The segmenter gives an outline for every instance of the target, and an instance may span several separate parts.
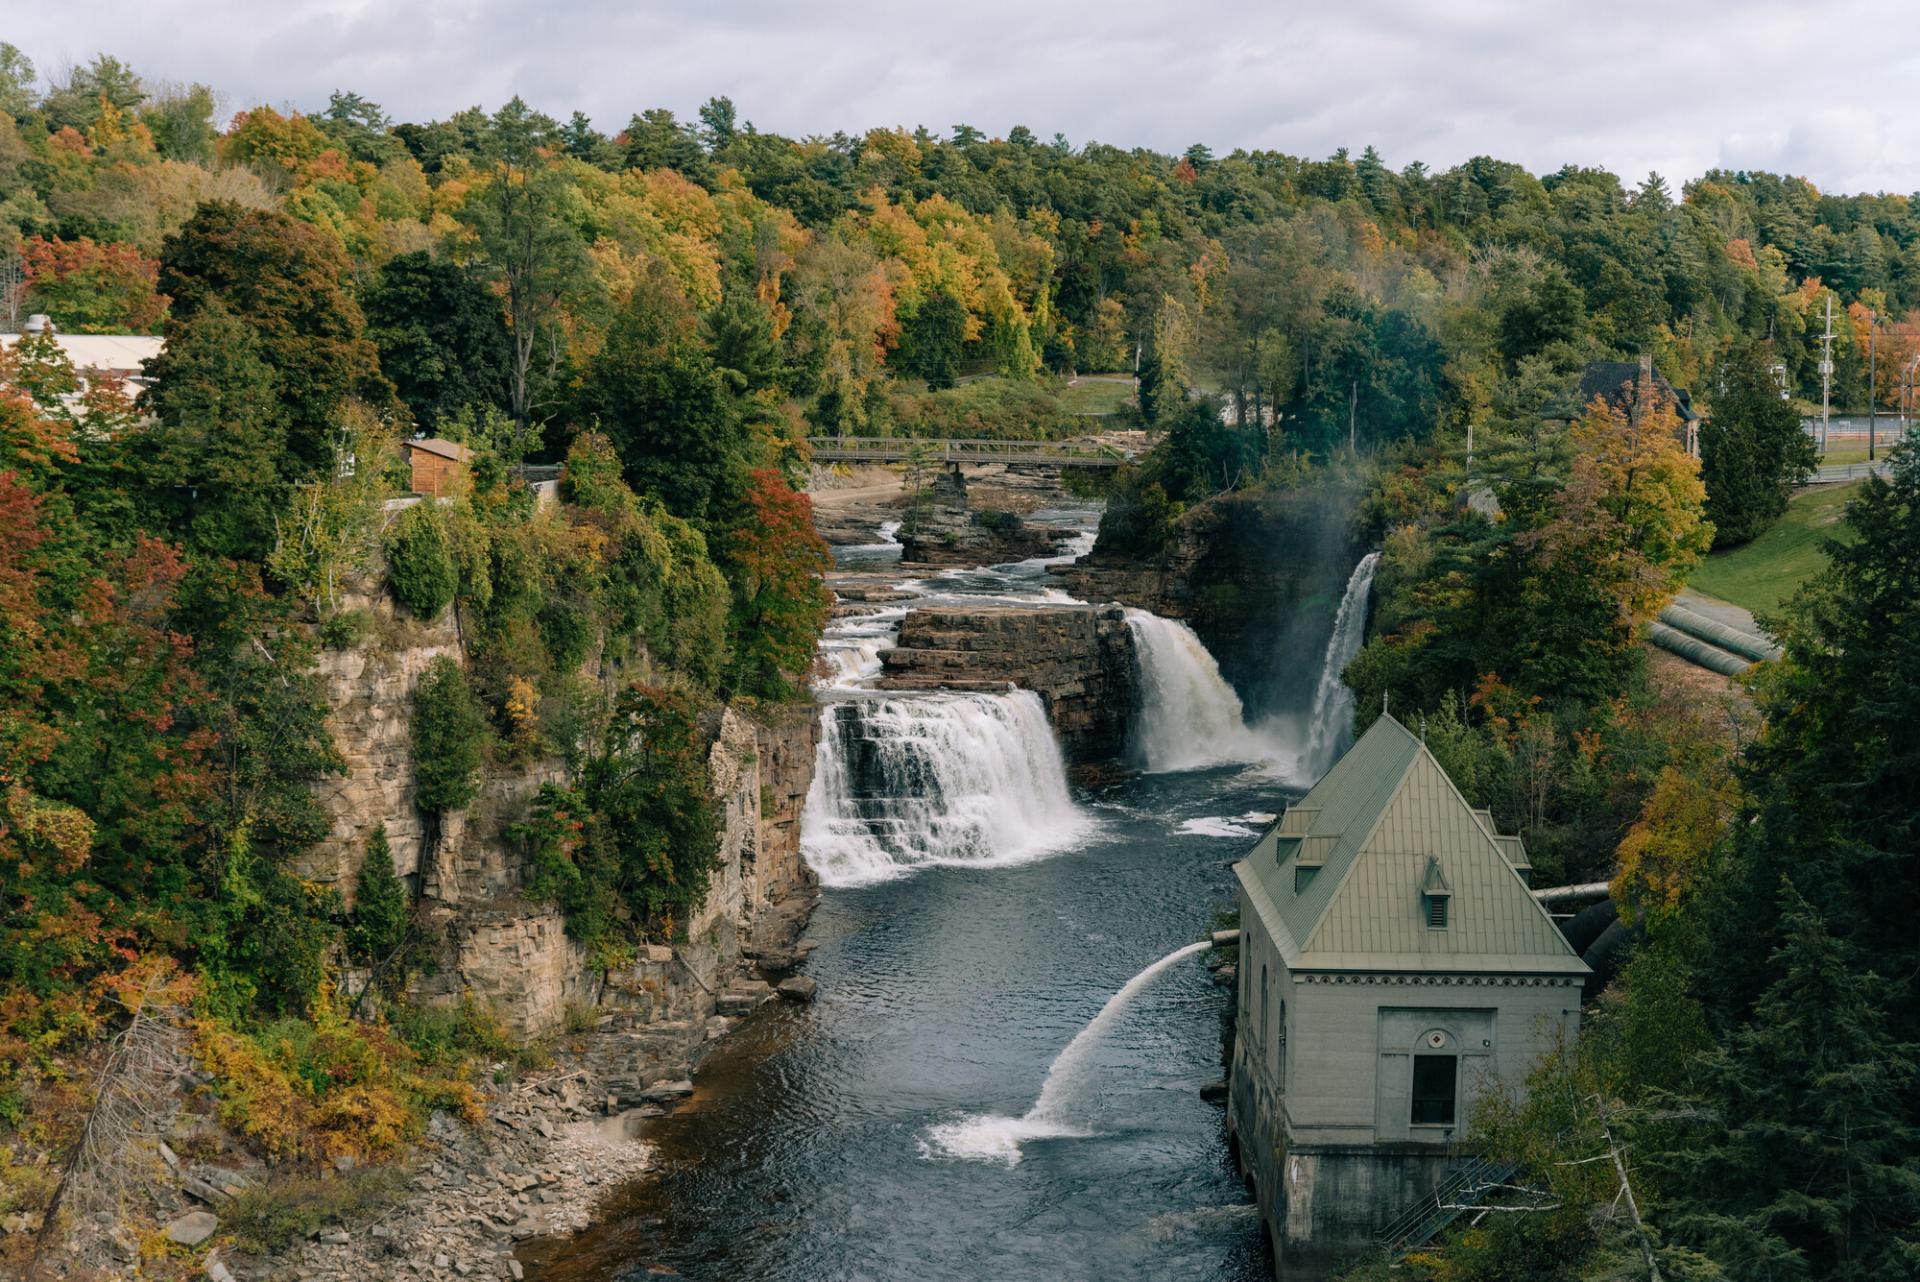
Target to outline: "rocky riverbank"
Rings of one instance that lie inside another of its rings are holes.
[[[607,1032],[570,1039],[554,1067],[494,1089],[484,1102],[485,1119],[472,1127],[439,1113],[406,1170],[407,1192],[390,1206],[355,1221],[324,1225],[307,1240],[271,1259],[215,1258],[206,1270],[211,1278],[224,1273],[239,1282],[362,1282],[372,1278],[448,1282],[464,1279],[520,1279],[525,1273],[514,1252],[520,1243],[574,1232],[593,1221],[604,1199],[652,1168],[653,1154],[642,1135],[646,1120],[661,1116],[693,1090],[690,1079],[660,1079],[637,1093],[614,1090],[594,1065],[607,1057]],[[763,985],[729,994],[731,1015],[713,1016],[694,1034],[702,1043],[693,1063],[725,1048],[723,1038],[736,1019],[777,994],[798,1002],[812,999],[811,982],[793,979],[776,989]]]

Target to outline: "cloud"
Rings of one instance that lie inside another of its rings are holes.
[[[610,132],[641,108],[666,105],[686,117],[707,97],[726,93],[760,128],[800,135],[904,124],[943,130],[963,120],[996,135],[1021,122],[1043,135],[1176,150],[1201,140],[1218,152],[1261,146],[1313,157],[1372,144],[1395,166],[1417,159],[1439,168],[1485,153],[1546,172],[1568,163],[1610,168],[1630,181],[1657,169],[1676,184],[1716,165],[1768,167],[1806,175],[1824,190],[1920,189],[1920,123],[1895,91],[1920,65],[1920,36],[1899,0],[1835,0],[1819,7],[1783,0],[1620,0],[1604,5],[1558,0],[1350,0],[1337,6],[1293,0],[1105,0],[978,0],[964,7],[856,0],[794,4],[755,0],[372,0],[68,0],[11,14],[6,35],[48,69],[92,56],[96,41],[155,80],[209,82],[232,102],[319,107],[334,88],[354,89],[404,119],[436,118],[470,105],[494,106],[516,92],[556,116],[583,109]],[[1847,58],[1823,57],[1844,35]]]

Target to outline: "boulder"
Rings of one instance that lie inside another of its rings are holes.
[[[219,1220],[214,1214],[203,1211],[195,1211],[177,1218],[166,1226],[164,1233],[169,1240],[180,1245],[190,1247],[198,1246],[208,1240],[218,1228]]]
[[[810,976],[798,975],[787,978],[780,983],[777,990],[782,997],[794,1002],[811,1003],[816,999],[818,985],[816,980]]]

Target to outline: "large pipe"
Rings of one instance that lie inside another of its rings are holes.
[[[1593,882],[1538,889],[1531,891],[1534,898],[1545,905],[1602,897],[1610,892],[1610,882]]]
[[[1750,660],[1660,622],[1656,621],[1647,624],[1646,637],[1648,641],[1700,666],[1727,676],[1743,675],[1753,665]]]
[[[1670,604],[1661,610],[1659,617],[1662,622],[1721,648],[1757,661],[1765,661],[1780,658],[1783,652],[1780,647],[1767,640],[1707,617],[1680,605]]]
[[[1241,933],[1239,929],[1227,929],[1211,932],[1211,944],[1215,947],[1228,947],[1238,944]]]

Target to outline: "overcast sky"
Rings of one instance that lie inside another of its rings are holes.
[[[224,93],[226,104],[323,107],[330,89],[355,89],[401,119],[432,119],[476,103],[490,109],[516,92],[557,117],[579,108],[612,133],[637,109],[666,105],[686,118],[708,97],[724,93],[761,129],[797,135],[893,125],[969,123],[996,137],[1023,123],[1040,135],[1160,149],[1262,147],[1313,157],[1373,143],[1395,169],[1417,158],[1436,168],[1487,153],[1545,172],[1568,162],[1611,168],[1631,182],[1656,169],[1675,186],[1710,167],[1763,168],[1803,175],[1826,191],[1920,191],[1920,14],[1911,0],[1585,0],[1161,0],[974,0],[100,0],[5,0],[0,37],[19,45],[47,73],[105,49],[153,80],[202,81]]]

